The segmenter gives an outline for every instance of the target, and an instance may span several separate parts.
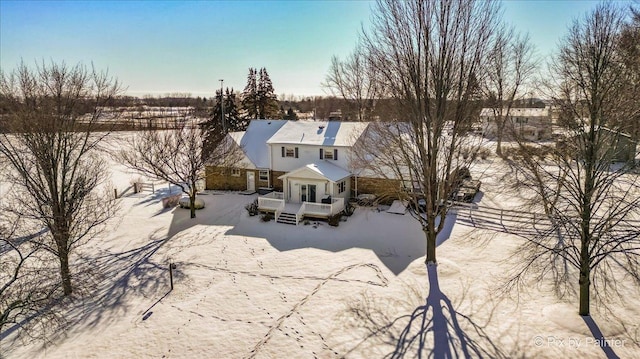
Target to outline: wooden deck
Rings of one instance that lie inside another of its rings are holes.
[[[294,215],[296,219],[296,224],[300,222],[304,217],[325,218],[339,213],[344,210],[345,206],[344,198],[334,198],[331,204],[306,202],[300,203],[286,203],[282,197],[282,193],[273,192],[267,195],[258,197],[258,209],[263,212],[270,212],[274,213],[277,222],[279,215],[283,213],[290,215]]]

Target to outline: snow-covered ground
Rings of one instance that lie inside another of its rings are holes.
[[[121,198],[118,216],[111,221],[109,231],[80,250],[91,264],[76,276],[96,281],[95,292],[76,300],[77,306],[68,310],[69,327],[48,344],[32,339],[18,340],[11,334],[0,342],[0,355],[10,358],[378,358],[395,353],[395,357],[415,357],[419,347],[440,357],[603,358],[613,353],[622,358],[640,358],[640,310],[638,293],[620,287],[626,299],[611,304],[612,313],[593,309],[593,323],[577,315],[577,300],[571,296],[560,302],[546,285],[533,283],[527,292],[504,294],[499,290],[513,264],[514,252],[520,241],[516,236],[474,228],[452,213],[447,219],[447,228],[439,239],[437,268],[424,266],[425,242],[421,227],[410,217],[361,207],[336,229],[322,222],[296,226],[260,221],[259,217],[249,217],[244,208],[255,196],[210,192],[201,196],[208,205],[191,220],[187,209],[162,209],[161,198],[169,193],[165,184],[154,193],[128,194]],[[480,204],[493,207],[508,207],[510,195],[502,190],[501,171],[496,159],[479,163],[472,172],[483,181]],[[135,176],[114,165],[113,185],[123,190]],[[604,351],[593,338],[599,329],[611,346]],[[170,291],[168,263],[175,263],[174,289]]]

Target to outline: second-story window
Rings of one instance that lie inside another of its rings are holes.
[[[339,159],[338,158],[338,150],[336,149],[325,149],[321,148],[319,151],[320,155],[320,159],[335,160]]]
[[[298,147],[288,147],[282,146],[281,149],[281,157],[287,157],[298,158]]]
[[[287,147],[286,150],[285,156],[288,157],[293,157],[295,156],[295,152],[294,148]]]
[[[324,159],[333,160],[333,152],[330,150],[325,150],[324,153]]]

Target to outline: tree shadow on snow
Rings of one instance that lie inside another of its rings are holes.
[[[437,265],[427,265],[429,285],[428,293],[422,304],[418,305],[408,314],[396,314],[411,309],[409,301],[396,298],[375,298],[364,296],[364,299],[351,304],[349,308],[351,318],[355,315],[356,321],[351,323],[355,330],[365,330],[363,339],[347,351],[346,355],[357,350],[376,357],[393,358],[415,357],[437,358],[508,358],[518,355],[514,351],[508,355],[503,352],[484,329],[488,324],[495,308],[491,309],[486,323],[480,324],[470,316],[459,312],[452,300],[439,289]],[[416,300],[420,300],[420,290],[411,288]]]
[[[114,321],[133,310],[138,311],[141,319],[170,293],[169,264],[173,263],[177,266],[173,271],[174,282],[180,282],[186,278],[184,270],[190,263],[174,260],[182,250],[191,247],[200,236],[181,236],[180,233],[197,225],[223,224],[224,220],[212,220],[210,215],[206,215],[206,211],[225,211],[224,205],[217,204],[212,195],[203,195],[207,208],[197,211],[196,219],[190,219],[190,210],[177,207],[169,209],[161,208],[162,197],[179,193],[174,185],[170,193],[167,187],[157,188],[153,195],[148,194],[133,206],[148,205],[157,205],[160,212],[171,211],[171,222],[168,229],[162,227],[149,234],[146,240],[140,240],[135,244],[121,251],[106,250],[92,251],[79,261],[82,266],[78,270],[79,282],[93,284],[86,292],[90,293],[90,297],[84,298],[77,303],[71,316],[73,322],[91,327]],[[132,301],[132,296],[143,296],[144,300]],[[140,303],[140,308],[131,308],[132,303]],[[158,213],[150,215],[156,217]]]
[[[411,214],[400,215],[359,208],[354,215],[362,217],[354,220],[353,216],[348,218],[337,227],[331,227],[325,221],[309,220],[310,225],[305,225],[306,219],[297,226],[278,223],[271,221],[263,224],[258,216],[247,218],[241,221],[225,234],[230,235],[264,238],[269,242],[271,246],[280,251],[287,251],[308,248],[314,248],[334,252],[338,252],[354,248],[370,249],[390,271],[397,275],[403,271],[414,261],[426,255],[426,241],[425,236],[417,220],[410,218]],[[438,246],[450,238],[458,215],[452,210],[445,219],[445,226],[436,239]]]
[[[180,188],[176,186],[168,186],[164,185],[161,187],[156,188],[154,192],[150,193],[143,191],[136,193],[132,193],[127,195],[127,197],[138,198],[142,199],[138,202],[133,205],[135,206],[147,206],[154,205],[161,202],[164,197],[183,194]]]
[[[135,310],[139,316],[138,320],[145,320],[144,315],[169,294],[170,290],[168,254],[159,252],[172,238],[162,235],[157,231],[148,236],[148,240],[135,247],[121,251],[92,253],[78,261],[77,273],[74,278],[76,284],[73,301],[64,309],[67,322],[73,324],[75,330],[98,327],[119,321],[122,316],[129,315]],[[186,264],[178,261],[173,272],[174,281],[181,281],[186,276],[182,270]],[[190,243],[172,243],[171,252],[186,248]],[[136,297],[142,297],[142,299],[132,299]]]
[[[593,336],[594,340],[600,347],[608,359],[618,359],[620,358],[615,352],[605,337],[597,324],[591,316],[581,316]]]
[[[64,323],[58,326],[60,331],[52,327],[42,344],[42,348],[64,337],[64,327],[72,326],[76,330],[98,327],[119,321],[122,316],[130,315],[133,310],[139,314],[139,320],[148,320],[150,311],[165,299],[170,292],[169,269],[170,262],[177,264],[173,272],[174,282],[184,281],[186,277],[184,270],[190,263],[172,260],[179,252],[193,245],[194,238],[177,235],[181,232],[199,224],[222,224],[226,219],[211,221],[206,215],[192,220],[188,209],[163,209],[160,204],[163,197],[179,193],[174,186],[171,192],[166,188],[156,188],[155,193],[139,193],[126,197],[139,198],[133,207],[156,205],[161,212],[173,211],[169,228],[163,227],[157,229],[145,238],[131,237],[123,250],[103,249],[101,245],[94,246],[90,244],[75,253],[73,261],[73,278],[74,292],[70,298],[64,298],[63,303],[51,308],[64,317]],[[2,337],[7,338],[12,332],[34,320],[39,320],[40,315],[36,314],[17,326],[10,332],[4,330]],[[208,210],[224,210],[213,205]],[[133,297],[144,297],[133,301]],[[158,213],[149,216],[155,217]],[[165,245],[171,242],[170,246]]]

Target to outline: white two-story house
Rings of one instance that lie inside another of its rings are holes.
[[[512,108],[508,111],[504,108],[501,115],[505,122],[503,133],[504,138],[510,138],[516,135],[530,141],[542,140],[550,137],[552,133],[552,122],[549,108]],[[498,131],[498,126],[496,122],[498,115],[497,110],[490,108],[482,108],[480,115],[480,119],[482,123],[483,136],[490,137],[496,136]]]
[[[268,194],[259,198],[260,210],[273,211],[277,216],[291,217],[293,213],[297,217],[290,220],[297,222],[304,216],[326,217],[340,212],[351,195],[351,187],[353,182],[353,172],[350,166],[353,147],[367,127],[367,123],[355,122],[320,121],[252,120],[246,131],[228,134],[234,143],[242,149],[244,157],[234,168],[227,170],[207,166],[207,188],[240,190],[248,193],[259,192]]]

